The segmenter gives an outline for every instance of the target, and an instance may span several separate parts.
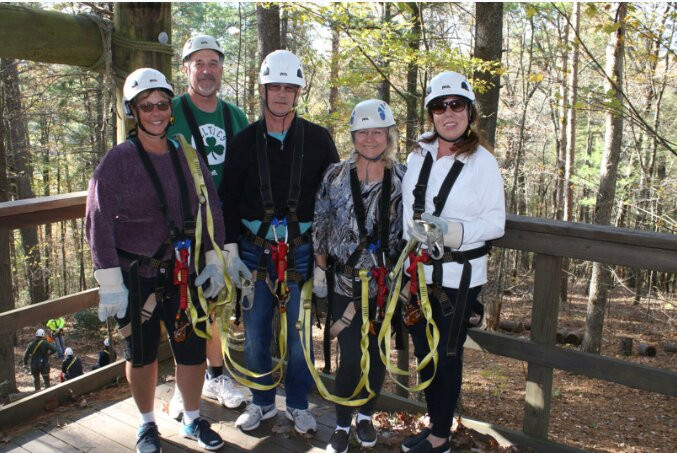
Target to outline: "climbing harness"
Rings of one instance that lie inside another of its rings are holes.
[[[388,273],[387,266],[388,247],[390,232],[390,210],[392,179],[391,168],[385,167],[381,190],[378,224],[373,227],[371,236],[367,234],[366,221],[367,217],[356,167],[350,168],[350,185],[360,242],[344,264],[335,261],[334,272],[346,275],[352,280],[359,279],[361,292],[360,304],[362,317],[360,347],[361,352],[360,367],[360,378],[352,394],[346,398],[329,393],[316,371],[310,357],[310,319],[311,314],[310,299],[302,293],[303,310],[299,315],[296,329],[304,331],[302,345],[304,356],[321,395],[326,399],[335,403],[352,407],[361,406],[375,396],[375,392],[370,388],[368,380],[370,367],[369,336],[377,334],[381,329],[385,314],[385,303],[388,291],[386,278]],[[329,314],[324,329],[331,331],[331,338],[352,322],[353,312],[347,317],[345,312],[343,317],[337,320],[329,327]],[[372,277],[378,286],[374,318],[370,319],[369,281]],[[364,252],[368,253],[374,266],[370,269],[360,269],[356,267]],[[364,398],[354,399],[364,390],[368,393]],[[356,301],[350,301],[346,311],[351,310]],[[325,361],[329,361],[330,357],[325,346]],[[329,337],[325,335],[325,343]]]
[[[422,263],[433,266],[431,289],[433,294],[439,302],[444,317],[452,316],[451,328],[447,340],[447,356],[455,356],[457,348],[461,329],[467,306],[467,299],[472,270],[470,261],[488,254],[491,249],[491,245],[488,241],[485,245],[471,250],[461,251],[452,251],[449,247],[440,248],[437,244],[431,248],[428,244],[428,255],[430,259]],[[432,153],[427,153],[424,160],[414,192],[414,202],[413,209],[415,221],[423,223],[425,229],[430,227],[420,220],[425,208],[425,196],[433,162]],[[433,216],[440,216],[450,192],[464,165],[460,160],[456,159],[440,187],[439,194],[433,198],[434,208]],[[442,287],[443,263],[454,262],[462,264],[462,272],[456,300],[453,304]],[[438,238],[432,241],[437,243],[441,234],[438,229]]]
[[[267,152],[267,129],[263,118],[258,121],[256,135],[256,155],[264,215],[256,234],[243,227],[242,237],[262,249],[255,275],[255,280],[242,289],[247,292],[248,305],[241,305],[244,311],[252,308],[255,281],[265,281],[273,294],[280,315],[279,348],[279,361],[269,372],[261,373],[252,371],[234,361],[230,355],[229,346],[236,341],[222,341],[224,357],[224,364],[238,382],[250,388],[266,391],[277,387],[283,378],[282,368],[287,356],[287,306],[290,296],[288,283],[291,279],[301,287],[305,279],[303,275],[294,269],[294,248],[310,241],[309,232],[301,236],[297,210],[301,189],[301,171],[303,159],[304,135],[304,120],[296,116],[289,131],[294,130],[294,142],[288,200],[285,214],[276,217]],[[279,372],[278,378],[268,385],[255,382],[247,378],[259,378]],[[270,256],[277,275],[275,281],[271,283],[268,271],[268,260]],[[281,241],[276,230],[281,226],[285,227],[285,237]],[[274,240],[270,241],[265,237],[272,226]],[[240,373],[232,373],[232,367]],[[245,299],[244,294],[241,301]]]
[[[232,299],[233,294],[231,282],[225,272],[226,291],[222,291],[215,301],[206,301],[201,287],[197,288],[197,300],[193,302],[192,289],[189,285],[189,269],[191,255],[194,260],[194,269],[199,270],[202,245],[202,210],[205,210],[207,231],[214,250],[225,268],[225,263],[220,248],[214,240],[213,218],[209,204],[209,196],[199,164],[197,154],[181,135],[177,135],[195,186],[198,202],[197,217],[193,218],[190,208],[187,185],[180,162],[177,148],[173,142],[168,140],[169,152],[179,187],[181,211],[183,216],[183,224],[181,230],[177,227],[169,214],[168,205],[159,177],[140,141],[137,136],[131,139],[156,192],[169,232],[168,236],[151,258],[117,248],[118,255],[131,261],[129,276],[130,280],[130,321],[132,341],[132,366],[143,366],[143,350],[141,342],[141,322],[149,317],[156,304],[164,300],[166,285],[172,271],[172,283],[178,286],[181,301],[177,316],[177,325],[174,333],[176,341],[184,341],[191,331],[203,338],[209,338],[211,334],[209,315],[219,307]],[[147,265],[157,269],[156,286],[154,294],[141,305],[138,268]],[[174,251],[174,259],[163,259],[170,248]],[[204,315],[199,317],[195,302],[199,303]],[[206,327],[203,331],[197,326],[204,321]]]

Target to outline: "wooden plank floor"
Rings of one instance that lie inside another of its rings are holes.
[[[139,415],[133,400],[129,397],[115,401],[105,400],[94,402],[84,409],[69,408],[67,412],[57,412],[47,420],[41,420],[19,434],[6,439],[0,445],[0,453],[9,452],[126,452],[134,451]],[[323,452],[335,426],[334,407],[313,393],[310,408],[318,423],[318,432],[307,438],[296,433],[291,423],[284,415],[284,396],[278,395],[276,402],[279,412],[273,419],[265,421],[255,430],[245,433],[235,427],[235,421],[242,411],[230,410],[204,398],[201,402],[201,414],[212,423],[212,428],[220,433],[226,443],[220,452]],[[155,412],[162,441],[163,452],[170,453],[192,451],[203,451],[193,440],[185,439],[178,434],[179,422],[170,418],[166,411],[173,392],[174,383],[171,381],[159,384],[156,391]],[[400,450],[392,446],[378,445],[370,452],[391,452]],[[167,375],[167,367],[164,363],[161,367],[161,375]],[[358,452],[359,448],[355,445],[350,449]]]

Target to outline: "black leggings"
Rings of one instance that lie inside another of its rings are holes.
[[[352,394],[360,378],[361,368],[360,369],[361,351],[360,347],[362,318],[359,298],[355,306],[356,312],[350,325],[338,334],[340,353],[340,361],[336,376],[335,392],[337,396],[347,397]],[[369,386],[377,395],[358,409],[361,414],[371,416],[382,387],[385,375],[385,367],[378,352],[377,336],[369,334],[369,343],[370,366],[369,375]],[[352,297],[330,294],[332,298],[332,319],[336,320],[340,318]],[[338,426],[350,426],[354,407],[336,404],[336,417]],[[363,389],[358,398],[366,397],[367,391]],[[370,306],[375,306],[375,298],[371,298]]]
[[[442,313],[439,302],[435,298],[429,286],[429,292],[433,314],[433,318],[437,325],[440,333],[440,341],[438,347],[439,362],[436,373],[430,385],[424,391],[428,413],[432,426],[432,434],[441,438],[449,438],[455,409],[459,398],[462,380],[463,345],[467,335],[467,324],[463,322],[455,356],[447,357],[447,342],[451,325],[452,316],[445,317]],[[409,327],[413,342],[415,355],[420,362],[430,350],[425,334],[426,322],[422,320],[413,326]],[[465,322],[469,319],[472,311],[481,312],[482,308],[477,299],[482,287],[480,286],[469,289],[465,315]],[[433,371],[432,361],[419,373],[422,382],[430,378]],[[457,289],[443,288],[446,294],[452,302],[456,300]]]

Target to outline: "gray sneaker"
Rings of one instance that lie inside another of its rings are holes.
[[[315,419],[311,412],[307,409],[293,409],[287,408],[285,415],[289,420],[294,422],[294,427],[296,431],[300,434],[305,434],[311,431],[316,433],[317,428]]]
[[[239,428],[243,431],[248,431],[253,430],[259,427],[261,421],[269,419],[273,417],[277,414],[277,410],[274,404],[267,406],[260,406],[253,403],[250,403],[236,421],[235,426]]]

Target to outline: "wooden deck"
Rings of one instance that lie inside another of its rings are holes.
[[[12,433],[0,440],[0,453],[11,452],[125,452],[134,451],[139,415],[135,405],[128,392],[124,392],[123,398],[96,398],[84,408],[72,407],[56,409],[49,418],[44,416],[25,423],[19,429],[8,427]],[[235,422],[241,411],[227,409],[210,400],[201,399],[201,414],[212,423],[212,428],[220,433],[225,442],[220,452],[323,452],[335,426],[334,407],[315,394],[311,394],[311,410],[317,419],[318,431],[314,436],[306,438],[296,433],[291,423],[284,415],[284,396],[278,395],[276,403],[279,413],[275,418],[263,422],[259,428],[245,434],[235,427]],[[174,381],[159,384],[156,391],[155,410],[157,422],[161,435],[163,452],[167,453],[191,451],[203,451],[194,440],[185,439],[178,434],[179,422],[171,419],[166,411],[173,392]],[[377,445],[371,452],[384,452],[399,451],[399,442],[397,446]],[[161,364],[161,376],[171,376],[171,360]],[[116,395],[122,393],[117,389]]]

